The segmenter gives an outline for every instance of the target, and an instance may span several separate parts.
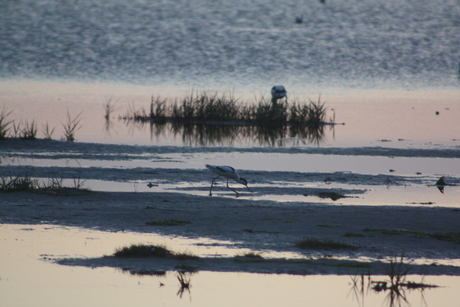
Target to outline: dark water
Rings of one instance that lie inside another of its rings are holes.
[[[354,87],[400,87],[412,88],[435,87],[457,87],[460,56],[460,0],[454,0],[352,0],[348,1],[328,0],[323,4],[316,0],[295,1],[201,0],[154,1],[40,0],[0,1],[0,78],[67,79],[89,81],[119,81],[140,84],[180,84],[196,86],[200,88],[268,86],[279,83],[295,88],[323,85]],[[295,15],[303,15],[303,23],[295,23]]]

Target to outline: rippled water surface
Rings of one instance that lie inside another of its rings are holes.
[[[252,90],[256,85],[282,82],[298,90],[331,83],[357,87],[406,86],[410,87],[441,86],[457,86],[458,63],[460,56],[460,2],[455,0],[419,1],[393,0],[383,2],[371,0],[338,1],[330,0],[321,3],[315,0],[303,1],[212,1],[208,0],[154,1],[80,1],[76,0],[42,1],[3,1],[1,8],[2,49],[0,53],[0,76],[7,78],[25,77],[42,78],[74,78],[88,80],[119,80],[150,85],[157,83],[190,84],[213,88],[217,86],[229,88],[242,86]],[[294,23],[297,15],[302,15],[303,23]]]

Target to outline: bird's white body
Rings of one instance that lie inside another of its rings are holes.
[[[240,182],[240,177],[238,173],[233,167],[229,166],[220,166],[210,165],[206,165],[207,168],[211,171],[220,176],[235,180],[235,181]]]
[[[286,97],[287,97],[287,92],[284,86],[280,85],[275,85],[277,86],[273,86],[271,90],[272,99],[280,99]]]
[[[252,192],[247,185],[248,184],[247,180],[243,178],[238,174],[237,170],[230,166],[222,166],[210,165],[206,164],[206,168],[207,168],[212,172],[218,175],[218,177],[214,178],[212,182],[210,192],[210,197],[212,194],[212,188],[216,179],[222,176],[223,177],[227,178],[227,188],[231,189],[233,191],[238,195],[240,195],[236,191],[228,186],[228,179],[232,179],[239,183],[240,183],[246,186],[248,190]]]

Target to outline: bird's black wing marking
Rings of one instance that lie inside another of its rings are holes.
[[[225,173],[226,172],[228,171],[218,166],[216,168],[220,171]],[[232,170],[232,172],[235,172],[235,169],[234,168],[230,166],[225,166]]]

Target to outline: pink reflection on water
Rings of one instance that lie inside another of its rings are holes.
[[[319,95],[329,109],[328,118],[335,116],[335,122],[346,124],[331,129],[327,126],[324,142],[320,143],[321,147],[340,146],[425,147],[442,146],[460,146],[460,127],[457,123],[460,116],[460,94],[458,90],[440,90],[412,91],[400,89],[383,90],[319,88],[305,93],[305,90],[292,88],[292,92],[299,94],[295,98],[301,101],[311,99],[316,101]],[[132,107],[149,109],[152,96],[172,99],[184,97],[193,89],[166,85],[142,86],[118,83],[93,83],[38,81],[0,81],[0,98],[8,110],[12,110],[11,119],[18,121],[37,121],[39,129],[38,137],[43,137],[40,125],[48,123],[51,128],[55,127],[53,139],[60,139],[63,135],[62,123],[67,121],[67,109],[73,118],[82,111],[81,129],[76,134],[77,141],[84,142],[113,143],[148,145],[183,145],[182,135],[175,135],[166,129],[159,134],[152,133],[148,125],[128,125],[117,119]],[[118,110],[114,113],[109,126],[106,125],[103,106],[110,100],[115,102]],[[282,146],[316,146],[299,140],[279,140]],[[254,103],[254,93],[233,93],[241,102]],[[244,147],[259,146],[249,140],[242,139],[230,145]],[[209,91],[228,92],[224,87]],[[255,88],[254,92],[264,92]],[[225,143],[218,146],[229,146]]]

